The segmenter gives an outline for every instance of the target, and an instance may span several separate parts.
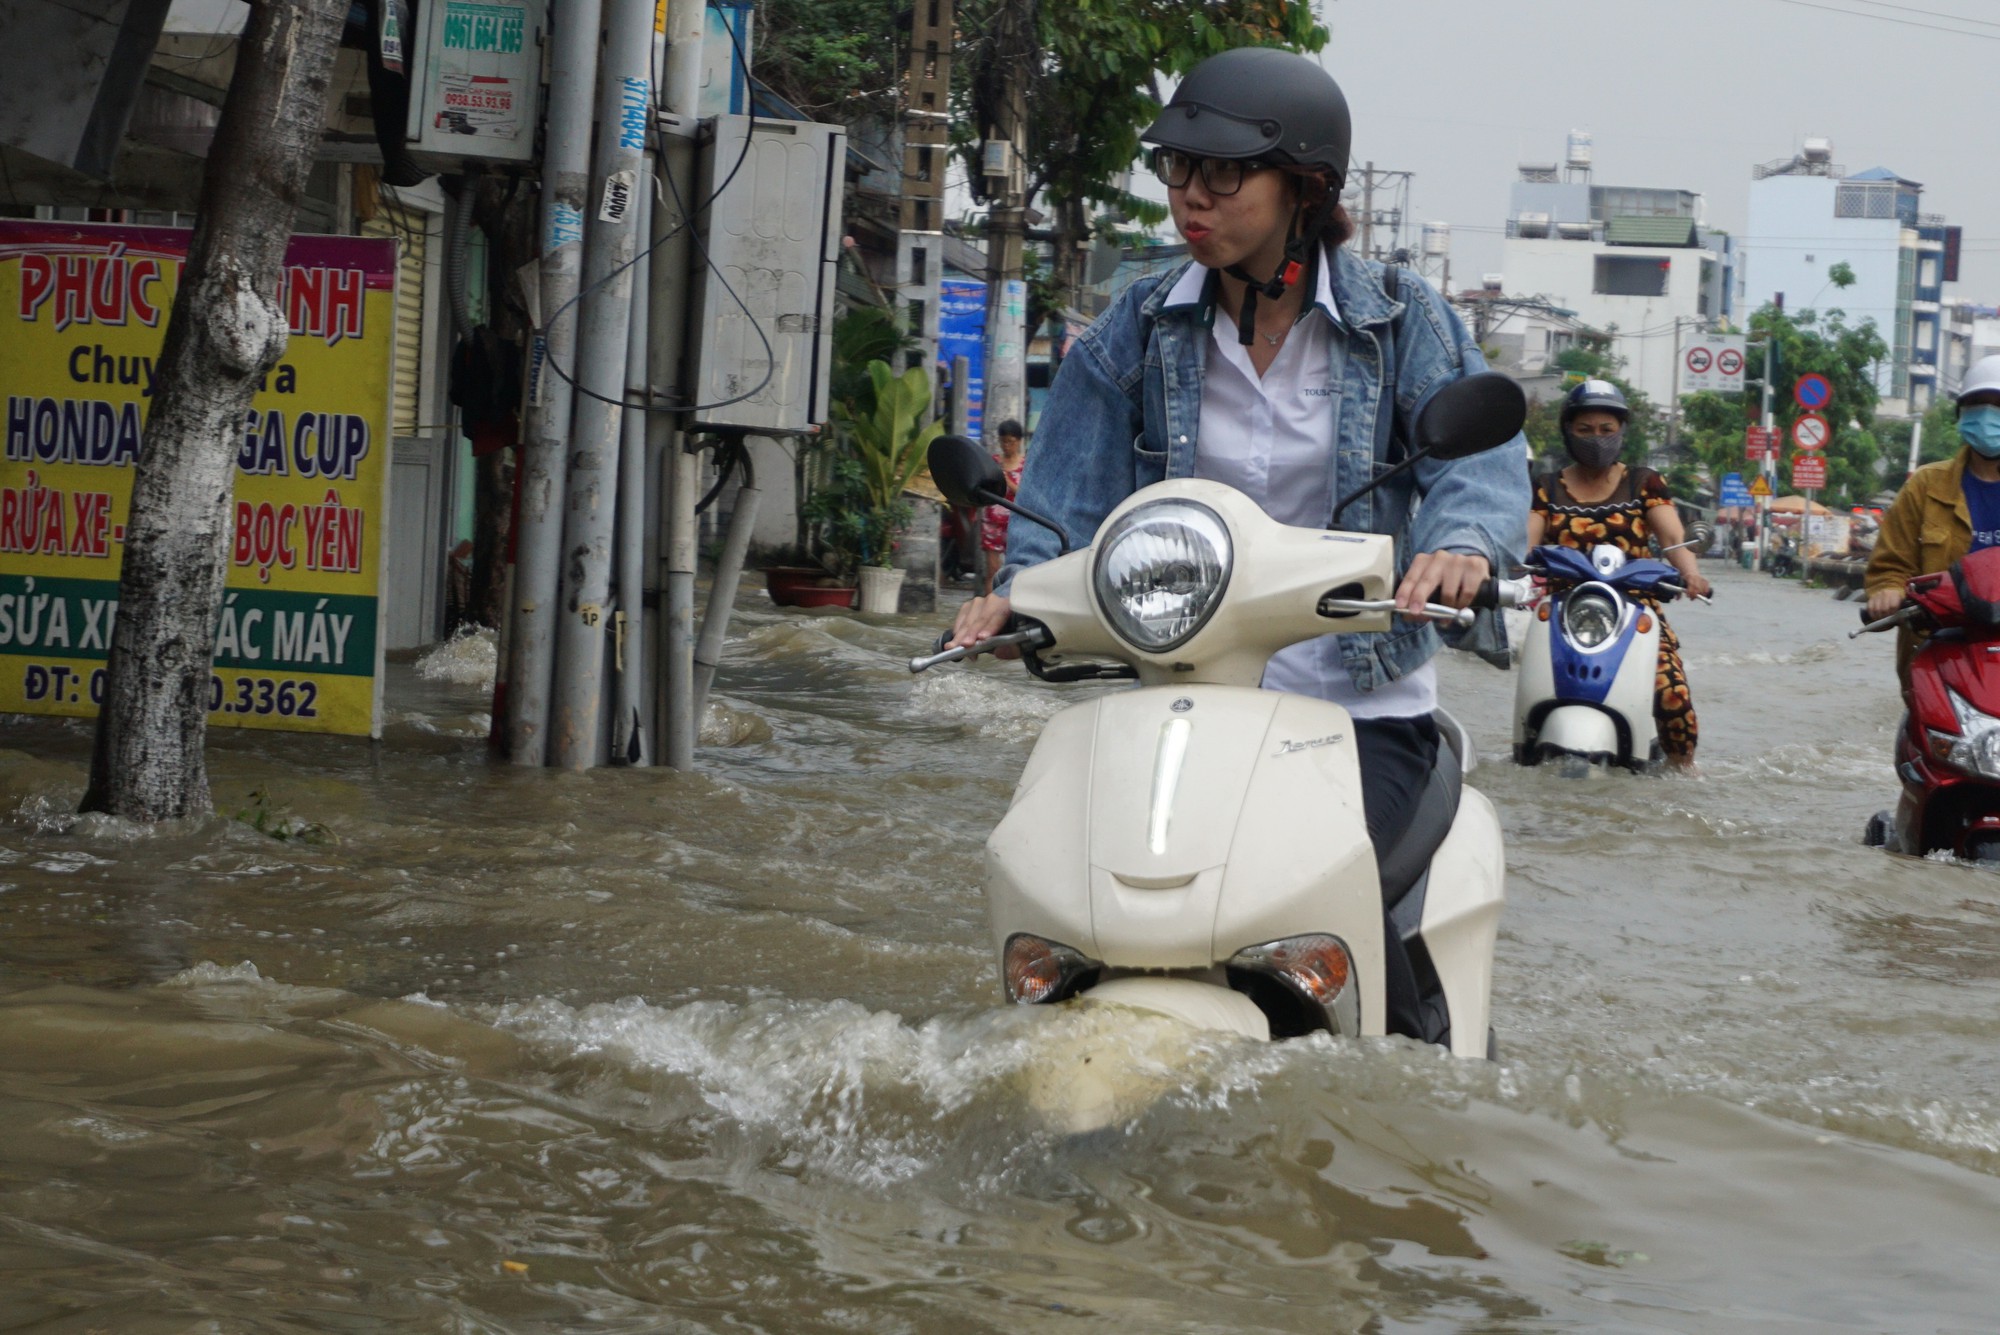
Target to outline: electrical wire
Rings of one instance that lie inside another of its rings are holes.
[[[1887,14],[1871,14],[1807,0],[1776,0],[1780,3],[1880,22],[1947,33],[1958,36],[1983,40],[2000,41],[2000,34],[1976,32],[1908,19],[1897,18]],[[1962,22],[1980,23],[1984,21],[1957,15],[1936,14],[1933,16],[1949,18]],[[1914,13],[1930,14],[1934,11],[1908,10]],[[1857,3],[1871,3],[1875,0],[1853,0]],[[1907,8],[1902,6],[1884,6],[1890,8]]]
[[[589,389],[563,369],[552,350],[546,353],[547,366],[577,393],[618,408],[653,413],[690,413],[706,411],[744,401],[762,392],[774,376],[776,354],[755,315],[712,260],[694,222],[711,207],[733,181],[748,157],[757,124],[754,91],[748,99],[748,122],[741,151],[722,181],[690,212],[680,195],[673,172],[662,172],[682,214],[681,223],[592,284],[580,290],[548,317],[540,332],[544,332],[569,309],[616,279],[683,231],[688,231],[706,266],[743,313],[762,344],[765,355],[765,373],[758,383],[740,395],[704,404],[658,406],[612,398]],[[724,28],[730,35],[734,56],[748,87],[752,77],[745,53],[733,28],[725,22]],[[653,66],[656,113],[664,110],[661,87],[663,73],[656,55]],[[656,163],[665,156],[657,150],[658,127],[656,122],[649,132],[656,139]]]

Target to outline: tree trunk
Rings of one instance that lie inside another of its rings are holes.
[[[321,135],[335,49],[348,7],[339,0],[257,0],[240,38],[235,69],[206,167],[197,221],[168,323],[126,525],[119,604],[84,809],[149,822],[211,813],[204,750],[212,657],[227,568],[230,510],[239,437],[257,382],[285,350],[287,329],[276,296],[296,205],[304,190]]]

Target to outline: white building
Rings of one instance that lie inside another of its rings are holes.
[[[1586,136],[1572,135],[1566,164],[1524,164],[1514,188],[1503,258],[1504,285],[1507,292],[1540,297],[1572,313],[1582,324],[1609,334],[1611,353],[1623,362],[1621,376],[1662,406],[1672,398],[1680,345],[1687,336],[1716,326],[1731,315],[1733,249],[1731,237],[1702,227],[1702,197],[1690,191],[1658,188],[1598,186],[1590,182],[1590,146]]]
[[[1850,325],[1871,319],[1892,353],[1879,372],[1877,387],[1888,413],[1923,412],[1938,391],[1939,369],[1945,354],[1942,315],[1943,283],[1956,281],[1958,229],[1920,210],[1922,186],[1880,166],[1850,175],[1831,159],[1831,144],[1810,138],[1799,155],[1753,168],[1740,304],[1747,313],[1774,301],[1793,313],[1806,309],[1843,311]],[[1833,285],[1830,272],[1843,262],[1853,271],[1854,283],[1843,289]]]

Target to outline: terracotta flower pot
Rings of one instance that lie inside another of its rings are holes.
[[[827,578],[826,571],[817,567],[772,567],[764,571],[768,593],[773,602],[782,606],[800,605],[797,598],[798,591],[810,587]]]
[[[790,596],[791,600],[787,605],[809,608],[820,607],[834,607],[853,608],[858,591],[852,587],[823,587],[808,585],[794,590]]]

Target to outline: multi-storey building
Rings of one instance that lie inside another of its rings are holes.
[[[1940,362],[1944,359],[1943,284],[1956,281],[1960,229],[1921,209],[1922,185],[1881,166],[1852,174],[1832,161],[1832,146],[1824,139],[1808,139],[1799,154],[1753,168],[1741,296],[1746,312],[1776,302],[1789,311],[1839,309],[1851,325],[1870,319],[1892,352],[1879,369],[1877,387],[1889,412],[1922,412],[1939,392]],[[1844,288],[1833,275],[1843,263],[1853,278]]]
[[[1701,195],[1680,189],[1596,185],[1591,180],[1591,143],[1586,135],[1572,134],[1565,163],[1523,164],[1513,190],[1502,264],[1505,291],[1525,297],[1539,297],[1573,314],[1583,325],[1605,332],[1629,382],[1662,404],[1672,397],[1680,345],[1689,334],[1716,327],[1732,315],[1733,238],[1703,226]]]

